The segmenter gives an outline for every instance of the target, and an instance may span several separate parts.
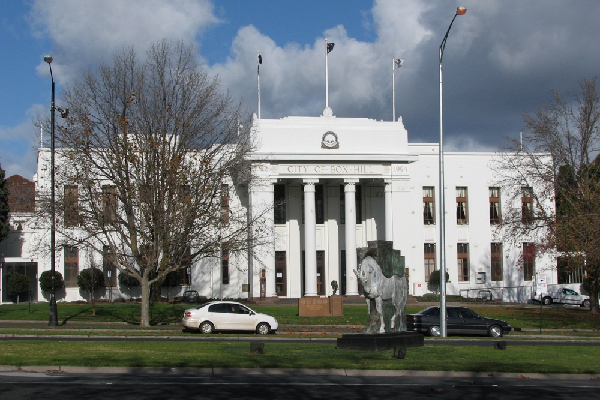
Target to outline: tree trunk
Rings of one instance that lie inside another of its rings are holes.
[[[96,314],[95,299],[94,290],[90,290],[90,294],[92,305],[92,316],[95,316]]]
[[[146,326],[144,327],[150,326],[149,310],[150,294],[150,287],[148,282],[148,278],[145,274],[142,279],[141,286],[141,307],[140,326]]]

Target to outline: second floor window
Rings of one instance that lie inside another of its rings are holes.
[[[229,185],[225,184],[222,184],[221,187],[220,201],[221,213],[221,222],[224,226],[229,224]]]
[[[467,193],[467,187],[456,187],[457,219],[457,224],[468,224]]]
[[[274,224],[286,224],[286,213],[285,190],[285,185],[278,184],[274,186]]]
[[[489,195],[490,217],[490,224],[500,224],[500,187],[489,187]]]
[[[435,223],[435,219],[434,196],[434,187],[423,187],[423,220],[425,225],[430,225]]]
[[[532,222],[534,217],[533,204],[533,189],[530,187],[522,187],[521,190],[522,195],[521,199],[522,203],[522,222],[526,224]]]
[[[116,186],[103,186],[102,189],[103,213],[103,220],[104,224],[108,224],[116,222],[117,216],[117,195]]]
[[[78,186],[74,185],[65,185],[64,190],[64,227],[73,227],[79,225],[79,216],[78,193]]]

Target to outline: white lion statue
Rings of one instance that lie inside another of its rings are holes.
[[[369,315],[372,313],[371,307],[371,299],[375,299],[376,311],[379,316],[379,333],[392,332],[397,332],[403,330],[403,325],[405,318],[405,308],[407,300],[408,290],[408,284],[406,276],[393,275],[389,278],[384,275],[380,266],[374,258],[370,256],[366,256],[358,266],[358,271],[353,270],[362,286],[367,303]],[[384,320],[383,303],[384,300],[390,300],[396,310],[391,318],[390,326],[386,329]]]

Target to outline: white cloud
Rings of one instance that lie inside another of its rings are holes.
[[[82,70],[86,69],[103,61],[110,61],[114,52],[133,45],[141,53],[152,43],[162,39],[181,40],[192,43],[203,30],[219,22],[213,11],[213,4],[208,0],[173,0],[169,1],[153,0],[113,0],[91,1],[69,0],[36,0],[32,7],[32,18],[38,33],[49,36],[53,43],[53,70],[56,81],[69,82]],[[48,75],[48,66],[42,62],[38,67],[38,73]]]

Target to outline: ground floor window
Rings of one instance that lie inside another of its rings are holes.
[[[431,274],[436,268],[436,251],[434,243],[424,243],[424,267],[425,281],[428,282]]]
[[[325,295],[325,251],[319,250],[321,251],[316,251],[317,277],[317,295]],[[302,251],[302,273],[301,271],[302,279],[302,292],[304,296],[305,294],[305,257],[305,251]]]
[[[69,246],[64,247],[64,283],[65,287],[78,287],[77,282],[77,278],[79,271],[79,253],[77,247]]]
[[[469,269],[470,271],[468,253],[469,248],[468,243],[457,243],[457,252],[458,274],[458,281],[468,282],[470,279]]]
[[[275,251],[275,272],[276,294],[279,296],[287,296],[286,268],[286,251]]]
[[[491,243],[491,281],[503,281],[503,269],[502,248],[502,243]]]

